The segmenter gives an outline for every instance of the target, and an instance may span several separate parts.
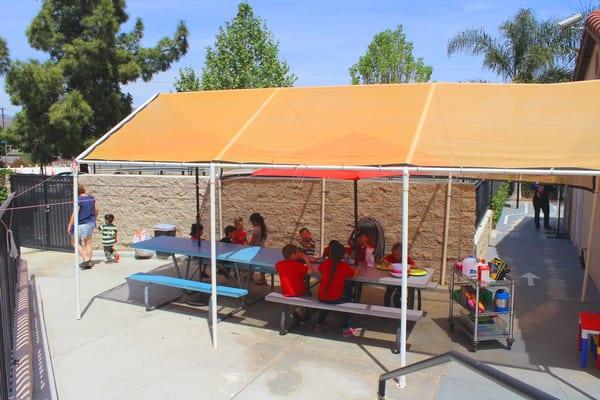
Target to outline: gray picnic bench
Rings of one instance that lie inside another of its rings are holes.
[[[325,310],[384,318],[393,319],[398,320],[395,342],[396,346],[392,351],[397,353],[400,346],[401,309],[394,307],[389,307],[350,302],[337,304],[324,303],[315,298],[309,297],[284,297],[281,293],[271,292],[266,296],[265,300],[270,302],[282,304],[282,308],[280,320],[280,335],[285,335],[288,331],[286,320],[289,312],[289,306],[294,306]],[[407,312],[407,320],[417,322],[422,316],[422,311],[409,309]]]

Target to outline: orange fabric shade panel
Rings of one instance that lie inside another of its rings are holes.
[[[80,157],[79,161],[172,162],[220,162],[299,165],[364,166],[410,165],[428,167],[448,167],[570,169],[600,170],[600,80],[559,84],[483,84],[441,83],[235,90],[161,94]]]

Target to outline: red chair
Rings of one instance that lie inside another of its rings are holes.
[[[600,335],[600,314],[591,312],[579,312],[579,331],[578,346],[581,353],[581,367],[585,369],[587,362],[587,353],[589,348],[593,350],[593,339],[588,348],[588,339],[589,340],[592,335]],[[600,357],[597,357],[597,368],[600,368]]]

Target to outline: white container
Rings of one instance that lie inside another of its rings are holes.
[[[402,263],[393,263],[391,264],[392,268],[392,271],[396,273],[402,273]]]
[[[477,275],[477,267],[478,263],[476,258],[474,257],[466,257],[462,262],[463,267],[462,270],[463,275],[465,275],[471,277],[476,277]]]
[[[375,248],[371,247],[367,247],[365,251],[365,260],[367,267],[374,267],[375,265],[375,257],[374,252],[375,254]]]

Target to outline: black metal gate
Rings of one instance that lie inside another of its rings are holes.
[[[17,192],[12,204],[15,208],[13,226],[17,227],[22,246],[41,249],[64,251],[73,251],[71,241],[67,231],[68,223],[72,210],[72,176],[57,175],[52,177],[43,175],[23,174],[18,174],[10,176],[11,192]]]
[[[14,363],[13,353],[14,343],[14,316],[15,308],[16,288],[20,265],[19,256],[12,258],[9,254],[9,250],[7,244],[7,237],[8,233],[7,228],[11,225],[10,215],[10,211],[3,212],[3,208],[10,208],[12,205],[10,196],[4,203],[4,207],[0,207],[0,254],[0,400],[9,399],[9,395],[11,384],[11,373]],[[14,238],[17,250],[20,253],[18,232],[14,232]]]

